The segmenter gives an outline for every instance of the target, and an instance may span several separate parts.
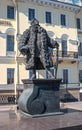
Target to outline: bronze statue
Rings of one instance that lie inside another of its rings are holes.
[[[31,78],[32,79],[36,78],[36,70],[46,69],[51,77],[52,78],[54,78],[54,74],[53,76],[50,70],[50,67],[53,67],[53,62],[50,55],[49,50],[49,48],[58,48],[59,45],[58,44],[56,41],[50,39],[45,29],[43,28],[39,25],[39,21],[35,19],[34,19],[31,21],[31,25],[28,30],[27,28],[26,31],[25,30],[19,41],[18,46],[19,51],[24,55],[26,55],[26,70],[30,70],[31,69],[33,70],[33,74]]]

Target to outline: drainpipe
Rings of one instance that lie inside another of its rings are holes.
[[[19,77],[19,66],[18,53],[18,42],[19,38],[18,40],[19,36],[19,17],[18,4],[18,0],[15,0],[16,4],[16,19],[17,23],[16,21],[17,25],[17,29],[16,27],[17,31],[16,37],[17,43],[17,49],[16,62],[17,60],[16,64],[17,66],[16,65],[17,71],[17,84],[16,85],[19,89],[19,82],[20,84]]]
[[[16,50],[16,80],[14,92],[16,97],[17,92],[17,88],[18,86],[16,85],[19,85],[19,68],[18,55],[18,43],[17,45],[18,41],[19,29],[19,17],[18,4],[18,0],[12,0],[14,5],[16,9],[16,45],[17,43]]]

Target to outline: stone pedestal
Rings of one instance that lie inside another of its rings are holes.
[[[32,80],[23,80],[24,86],[24,90],[19,99],[18,104],[20,110],[26,113],[33,115],[40,114],[44,114],[58,112],[60,111],[60,105],[59,90],[61,79],[36,79]]]

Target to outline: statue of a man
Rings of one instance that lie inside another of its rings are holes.
[[[50,69],[50,67],[53,67],[53,63],[51,57],[50,58],[49,48],[58,48],[58,46],[59,46],[57,42],[53,40],[52,43],[46,31],[46,30],[39,25],[39,21],[35,19],[34,18],[31,22],[31,25],[28,30],[27,28],[26,31],[25,30],[19,41],[18,46],[19,51],[24,55],[26,55],[26,70],[30,70],[31,69],[33,70],[33,74],[31,78],[34,79],[32,78],[36,78],[36,70],[46,69],[51,77],[54,77],[51,72]]]

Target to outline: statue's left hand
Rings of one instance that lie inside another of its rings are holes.
[[[60,45],[56,42],[58,41],[56,41],[52,39],[51,38],[51,42],[50,43],[52,44],[49,44],[51,48],[58,48],[59,46]]]
[[[55,44],[55,48],[59,48],[59,45],[56,41]]]

